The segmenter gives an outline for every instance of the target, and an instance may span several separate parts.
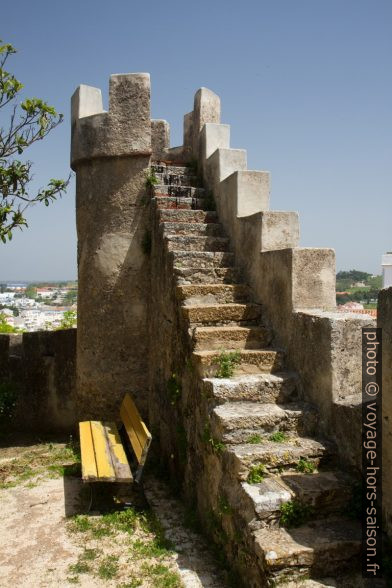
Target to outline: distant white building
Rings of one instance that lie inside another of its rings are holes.
[[[383,288],[388,288],[392,286],[392,252],[388,252],[382,256],[382,264],[383,284]]]

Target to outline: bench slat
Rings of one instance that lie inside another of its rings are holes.
[[[120,415],[132,445],[135,454],[139,464],[143,465],[147,451],[151,441],[151,435],[141,418],[136,406],[130,396],[126,393],[120,409]]]
[[[90,421],[79,422],[80,441],[82,460],[82,479],[85,480],[97,479],[97,469]]]
[[[94,445],[94,448],[97,465],[97,477],[102,481],[115,481],[116,477],[111,458],[109,444],[102,421],[91,421],[91,426]]]
[[[133,477],[128,462],[121,440],[118,430],[115,423],[104,423],[105,432],[109,443],[112,462],[113,467],[115,471],[117,482],[133,482]]]

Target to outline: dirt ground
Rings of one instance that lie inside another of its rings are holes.
[[[2,522],[0,537],[0,588],[30,588],[79,586],[83,587],[152,588],[208,587],[217,588],[225,586],[220,572],[209,558],[208,550],[203,547],[203,541],[181,526],[181,508],[167,501],[162,487],[149,480],[149,492],[153,497],[154,511],[137,495],[129,508],[102,508],[102,497],[95,498],[88,514],[90,499],[89,489],[81,481],[77,454],[72,446],[62,443],[34,443],[0,447],[0,501]],[[170,524],[164,520],[165,531],[154,513],[162,508],[170,509]],[[169,541],[165,535],[171,536],[174,541]],[[184,551],[178,543],[185,545]]]

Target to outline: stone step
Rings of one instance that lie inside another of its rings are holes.
[[[267,328],[260,326],[251,326],[247,327],[237,326],[223,326],[221,327],[197,327],[193,329],[191,333],[195,351],[204,350],[221,350],[222,348],[237,349],[259,349],[262,347],[268,346],[271,340],[271,332]]]
[[[325,520],[317,520],[295,529],[273,528],[263,528],[254,532],[254,547],[262,568],[271,580],[280,582],[287,579],[293,580],[308,575],[317,576],[333,574],[335,577],[338,573],[358,566],[358,560],[361,550],[361,525],[356,521],[340,517],[335,517]]]
[[[247,523],[251,524],[253,529],[266,524],[271,525],[278,525],[280,521],[282,504],[293,501],[309,507],[309,517],[317,513],[317,518],[343,512],[348,507],[353,495],[354,480],[348,475],[339,470],[318,472],[311,475],[302,473],[290,473],[268,477],[258,484],[241,483],[241,487],[239,503],[241,511],[241,515]]]
[[[251,436],[256,434],[267,441],[270,434],[278,431],[293,434],[307,436],[314,434],[318,421],[318,414],[314,407],[304,402],[298,402],[281,405],[266,403],[237,402],[221,404],[213,409],[211,417],[211,429],[214,437],[227,443],[246,443]]]
[[[193,168],[188,166],[174,165],[167,164],[163,162],[155,162],[151,167],[155,174],[176,175],[194,175],[194,171]]]
[[[310,462],[317,468],[321,465],[330,465],[336,457],[336,448],[334,444],[329,441],[317,440],[312,438],[298,437],[282,443],[278,443],[271,441],[256,444],[250,443],[235,445],[228,445],[223,455],[226,471],[234,478],[238,477],[241,481],[246,481],[251,467],[260,464],[264,466],[266,473],[283,473],[279,470],[296,472],[300,458]]]
[[[155,172],[155,176],[157,179],[159,184],[172,185],[179,185],[192,186],[199,187],[199,178],[195,175],[190,173],[178,174],[174,174],[169,172],[171,171],[167,171],[162,173]]]
[[[193,210],[179,209],[158,209],[158,217],[160,222],[171,222],[191,224],[191,223],[202,224],[218,224],[218,216],[216,211]]]
[[[202,237],[204,236],[209,237],[223,237],[224,235],[223,227],[220,223],[176,222],[163,222],[162,225],[164,235],[194,235]]]
[[[230,252],[190,251],[172,250],[170,253],[172,257],[174,268],[193,268],[195,267],[201,269],[221,267],[232,267],[234,264],[234,254]]]
[[[248,287],[244,284],[193,284],[191,285],[179,285],[176,289],[177,297],[180,302],[185,305],[192,305],[238,303],[248,302],[250,297],[250,292]]]
[[[177,278],[177,283],[180,285],[205,284],[209,284],[212,282],[226,284],[226,283],[231,284],[242,281],[241,271],[238,268],[228,267],[202,268],[198,267],[181,267],[176,266],[173,271]]]
[[[240,303],[233,303],[231,304],[195,305],[187,305],[181,307],[182,314],[187,321],[195,326],[227,324],[241,322],[254,321],[260,319],[261,313],[261,309],[260,305],[249,303],[242,304]],[[214,355],[219,355],[215,353]]]
[[[204,207],[204,198],[175,197],[169,196],[161,196],[157,195],[152,199],[158,209],[169,209],[192,210],[202,210]]]
[[[203,198],[205,194],[205,190],[202,188],[194,187],[187,185],[178,185],[160,184],[156,184],[153,191],[155,197],[164,196],[170,196],[178,198]]]
[[[284,360],[284,355],[282,351],[270,349],[261,349],[257,350],[225,350],[225,352],[219,351],[196,351],[192,353],[193,362],[198,372],[201,377],[209,377],[218,375],[221,364],[222,353],[237,353],[239,356],[239,362],[233,365],[233,375],[237,375],[245,373],[251,373],[260,372],[269,373],[281,370]]]
[[[178,235],[167,235],[163,237],[170,251],[176,250],[204,252],[204,251],[211,252],[225,252],[229,251],[229,239],[224,237],[213,237]]]
[[[296,373],[290,372],[284,372],[272,374],[258,374],[246,375],[230,378],[207,378],[203,380],[203,391],[208,397],[212,398],[218,403],[242,401],[261,402],[269,403],[274,402],[282,403],[297,399],[298,395],[297,389],[298,381],[298,377]]]

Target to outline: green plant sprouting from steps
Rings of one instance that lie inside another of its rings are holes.
[[[307,522],[311,518],[314,513],[314,508],[310,505],[308,505],[296,500],[292,500],[282,504],[280,507],[280,514],[281,512],[280,521],[281,525],[288,528],[297,527]]]
[[[210,427],[208,423],[206,423],[203,431],[202,438],[203,442],[210,446],[213,452],[217,454],[221,453],[222,452],[226,449],[226,445],[222,442],[214,438],[211,433]]]
[[[235,368],[235,366],[239,364],[241,360],[241,355],[239,351],[228,352],[226,351],[222,351],[219,356],[217,360],[218,365],[218,369],[216,375],[217,378],[229,378],[233,376]]]
[[[303,458],[300,458],[296,466],[296,470],[299,472],[307,474],[312,474],[316,471],[317,467],[314,463]]]
[[[284,442],[288,439],[288,437],[284,432],[280,431],[276,431],[269,436],[269,439],[270,441],[279,443]]]
[[[151,170],[147,173],[145,182],[146,188],[151,189],[156,185],[160,182],[159,181],[154,171],[152,170]]]
[[[264,479],[266,473],[266,469],[264,464],[257,464],[259,465],[252,466],[248,474],[247,481],[250,484],[254,484],[261,483]]]

